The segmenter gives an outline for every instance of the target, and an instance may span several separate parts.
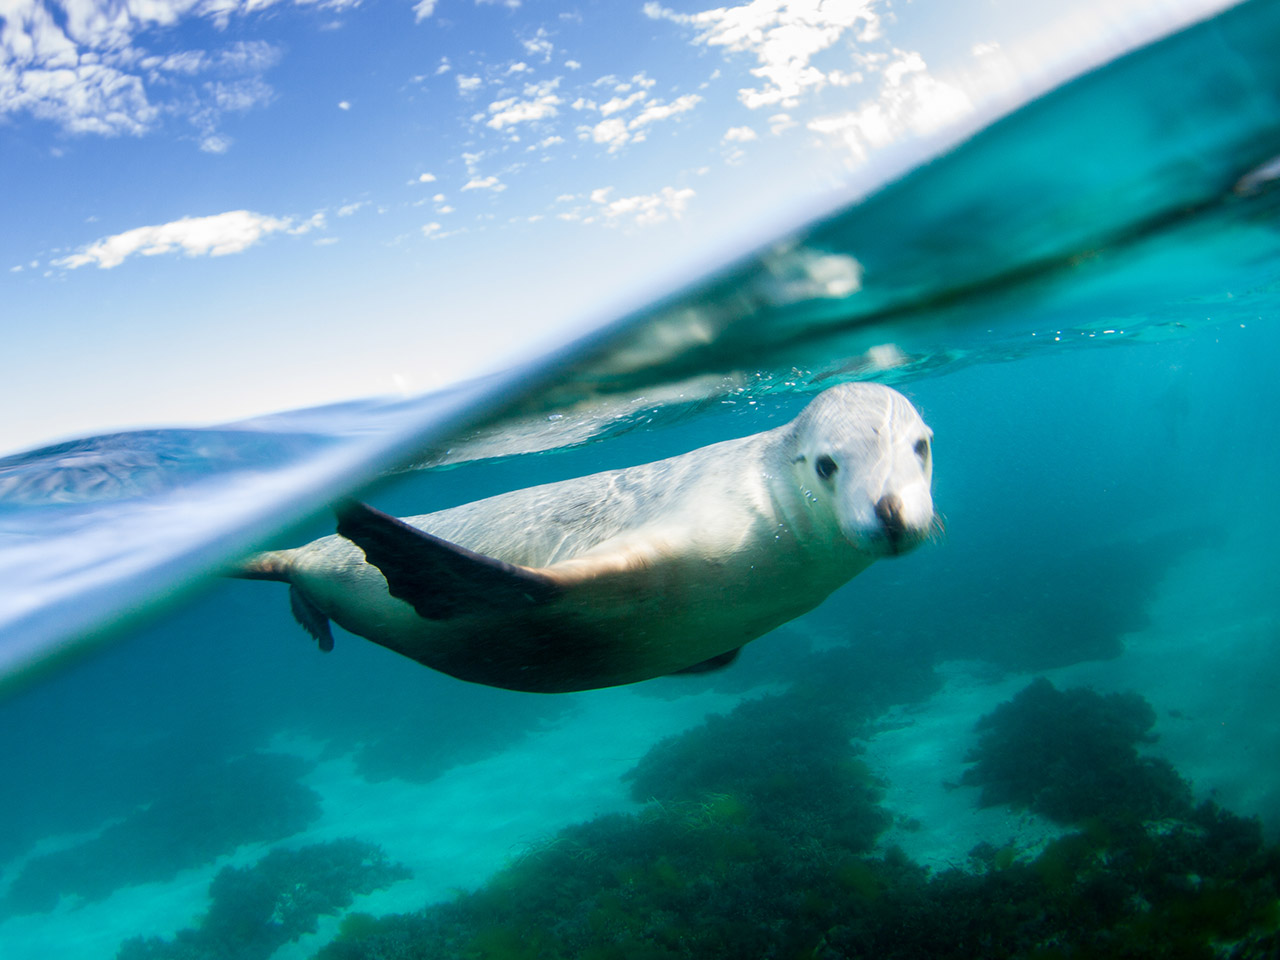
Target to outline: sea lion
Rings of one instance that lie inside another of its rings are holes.
[[[850,382],[818,394],[793,421],[765,432],[709,445],[669,459],[515,491],[403,521],[352,501],[338,507],[338,533],[295,549],[262,553],[247,560],[236,576],[289,582],[294,616],[327,650],[333,643],[328,620],[430,667],[464,680],[521,691],[566,692],[625,684],[675,672],[712,669],[729,664],[743,644],[811,609],[879,557],[904,553],[928,538],[933,528],[931,432],[907,398],[884,385]]]

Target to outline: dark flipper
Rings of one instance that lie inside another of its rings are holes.
[[[295,586],[291,586],[289,593],[291,611],[295,619],[317,642],[321,651],[328,652],[334,648],[334,642],[328,618]]]
[[[391,596],[409,602],[424,619],[441,620],[467,614],[489,612],[544,603],[560,596],[561,588],[547,576],[472,551],[432,535],[357,501],[346,501],[338,507],[338,533],[364,550],[367,561],[384,573]]]
[[[738,657],[742,648],[740,647],[674,672],[673,675],[699,674],[711,672],[729,667]]]

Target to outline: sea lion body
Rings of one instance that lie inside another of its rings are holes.
[[[294,586],[294,610],[313,633],[323,617],[430,667],[466,680],[517,690],[559,692],[624,684],[726,660],[743,644],[811,609],[880,556],[905,551],[926,537],[932,526],[930,432],[906,398],[879,384],[846,384],[823,392],[792,423],[762,433],[710,445],[666,460],[524,489],[399,522],[357,504],[341,517],[340,534],[252,559],[243,575],[285,580]]]

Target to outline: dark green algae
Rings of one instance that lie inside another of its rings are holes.
[[[964,865],[934,873],[908,859],[899,848],[875,846],[893,816],[881,804],[880,785],[857,756],[857,741],[887,704],[921,698],[937,685],[928,667],[905,664],[896,677],[878,673],[873,691],[858,682],[866,666],[854,651],[827,651],[821,686],[797,683],[784,693],[746,701],[730,713],[655,745],[627,776],[633,797],[646,805],[636,814],[612,814],[564,829],[526,852],[479,889],[415,912],[377,918],[353,913],[316,960],[455,958],[464,960],[648,960],[911,958],[1256,958],[1280,956],[1280,852],[1264,843],[1260,825],[1209,802],[1195,804],[1188,784],[1169,765],[1138,754],[1154,720],[1150,706],[1136,693],[1104,697],[1087,690],[1059,691],[1041,679],[982,719],[965,784],[981,789],[980,802],[1036,810],[1074,829],[1029,860],[1015,849],[979,844]],[[1084,733],[1073,747],[1068,731]]]

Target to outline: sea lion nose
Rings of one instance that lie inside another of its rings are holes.
[[[905,525],[903,519],[903,504],[898,494],[890,493],[881,497],[875,506],[875,513],[881,524],[893,552],[897,552],[902,541],[905,530]]]

